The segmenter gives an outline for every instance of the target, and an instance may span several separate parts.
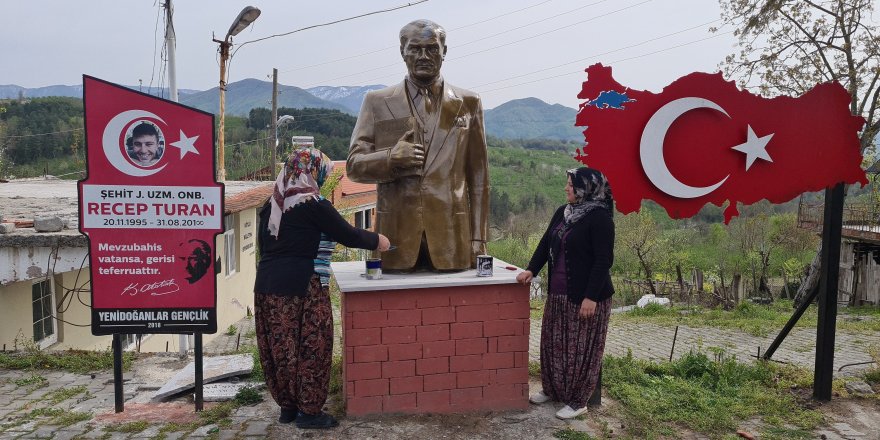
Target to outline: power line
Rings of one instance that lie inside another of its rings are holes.
[[[658,37],[653,38],[602,53],[566,63],[547,68],[541,69],[524,74],[514,76],[478,85],[470,88],[475,89],[482,86],[493,84],[519,78],[544,71],[583,61],[598,56],[606,55],[626,49],[636,47],[674,35],[686,32],[704,26],[720,20],[716,19],[697,26],[688,28]],[[371,82],[382,79],[389,78],[390,76],[384,76],[367,79],[364,83]],[[566,74],[543,78],[549,79],[572,74],[567,72]],[[527,84],[531,82],[520,83]]]
[[[243,46],[247,44],[261,41],[272,38],[284,36],[315,28],[327,26],[368,16],[388,12],[405,8],[426,2],[429,0],[420,0],[415,2],[386,9],[371,12],[333,21],[325,23],[309,26],[280,34],[276,34],[244,42],[245,43],[240,44],[230,57],[234,56],[235,52]]]
[[[523,74],[470,87],[474,89],[481,87],[506,81],[523,77],[537,73],[542,72],[577,63],[593,58],[610,54],[624,50],[633,48],[686,32],[706,26],[716,22],[721,21],[721,19],[716,19],[691,27],[639,42],[607,51],[554,66],[537,70]]]
[[[474,40],[461,44],[455,47],[461,47],[482,41],[486,39],[491,38],[508,33],[515,30],[519,30],[523,28],[544,22],[588,7],[597,5],[609,1],[607,0],[599,0],[564,12],[539,20],[520,26],[509,29],[484,37],[480,39]],[[652,0],[646,0],[647,2]],[[580,24],[579,22],[574,24]],[[591,19],[586,21],[593,20]]]
[[[159,20],[161,16],[161,6],[159,6],[157,14],[156,22],[154,30],[154,43],[153,66],[151,69],[151,76],[149,84],[149,87],[151,90],[156,71],[157,42],[158,40],[158,28]]]
[[[24,135],[16,135],[8,136],[5,138],[10,139],[22,138],[51,135],[80,131],[84,130],[80,128],[65,130],[52,132],[40,133]]]
[[[483,53],[503,47],[529,40],[555,32],[601,18],[643,5],[654,0],[643,0],[643,1],[620,9],[596,16],[577,22],[567,25],[555,28],[548,31],[537,34],[521,39],[463,55],[456,58],[452,58],[448,61],[456,61],[477,54]],[[400,63],[395,63],[389,64],[365,70],[360,70],[359,72],[323,80],[327,82],[359,75],[368,72],[385,69],[391,67],[397,67]],[[378,77],[363,81],[364,83],[387,77],[383,75],[382,77]],[[315,83],[303,88],[308,88],[316,86],[321,84]]]
[[[734,31],[723,32],[712,36],[688,42],[658,50],[635,56],[616,60],[608,63],[608,65],[612,65],[618,63],[635,59],[641,58],[675,49],[705,41],[725,35],[733,33]],[[551,79],[577,74],[582,74],[584,70],[577,70],[579,71],[570,72],[523,82],[508,86],[501,87],[479,92],[482,94],[490,93],[495,91],[502,90]]]
[[[621,12],[643,5],[654,0],[644,0],[644,1],[613,11],[584,20],[560,27],[515,41],[509,42],[503,44],[479,51],[470,53],[456,58],[452,58],[451,61],[457,60],[511,45],[559,31],[560,30],[568,28],[612,15]]]
[[[390,45],[382,48],[359,54],[345,57],[328,61],[306,66],[280,70],[280,73],[284,73],[312,68],[360,57],[386,51],[398,47],[397,45]],[[458,30],[484,23],[506,16],[542,5],[554,0],[545,0],[538,3],[519,9],[495,16],[479,21],[455,28],[450,28],[451,31]]]
[[[529,6],[496,16],[483,20],[469,24],[454,28],[450,28],[450,30],[458,30],[484,23],[495,20],[499,18],[539,6],[548,3],[553,0],[546,0]],[[602,1],[608,1],[604,0]]]

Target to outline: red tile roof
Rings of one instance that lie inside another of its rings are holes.
[[[266,182],[266,184],[258,187],[247,190],[231,196],[226,197],[225,202],[225,213],[228,214],[239,212],[249,208],[261,206],[269,197],[272,193],[272,186],[275,182]]]
[[[340,182],[335,191],[335,195],[341,197],[347,197],[371,192],[375,193],[376,189],[376,184],[367,184],[354,182],[347,178],[346,172],[345,161],[334,161],[334,170],[341,170],[342,176]]]

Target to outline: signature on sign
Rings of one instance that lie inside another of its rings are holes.
[[[135,296],[140,294],[149,292],[150,296],[160,296],[170,294],[179,291],[180,289],[174,278],[161,281],[141,285],[138,283],[131,283],[120,293],[123,295]]]

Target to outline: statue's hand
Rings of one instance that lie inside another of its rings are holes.
[[[398,168],[405,168],[422,167],[425,160],[425,150],[423,145],[419,144],[413,143],[414,138],[414,134],[413,130],[409,130],[404,135],[391,149],[390,156],[391,166]]]

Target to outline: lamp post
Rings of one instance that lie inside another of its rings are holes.
[[[218,154],[219,158],[217,176],[218,181],[225,181],[226,174],[225,165],[225,102],[226,80],[226,67],[229,56],[229,50],[232,46],[231,37],[235,36],[257,19],[261,12],[257,7],[247,6],[241,11],[236,19],[230,27],[223,40],[212,39],[220,45],[220,79],[219,86],[220,96],[219,111],[220,113],[218,141]]]
[[[277,162],[277,150],[279,143],[278,132],[278,128],[283,125],[293,122],[295,120],[294,116],[290,115],[283,115],[275,121],[274,134],[274,145],[272,151],[272,172],[274,176],[275,166]]]

